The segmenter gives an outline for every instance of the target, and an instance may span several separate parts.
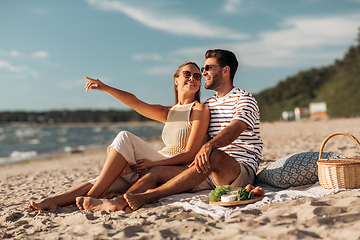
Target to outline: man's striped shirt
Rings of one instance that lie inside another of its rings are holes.
[[[263,143],[260,137],[260,115],[257,103],[254,97],[249,93],[236,87],[234,87],[227,95],[221,98],[217,98],[216,94],[205,101],[205,105],[207,105],[210,111],[210,122],[208,132],[210,138],[213,138],[220,133],[223,129],[229,125],[232,120],[239,120],[248,125],[247,129],[242,132],[237,139],[227,146],[219,149],[227,153],[238,161],[242,161],[248,164],[254,171],[256,173],[258,169],[262,156]]]

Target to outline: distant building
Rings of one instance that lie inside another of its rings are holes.
[[[282,120],[285,121],[290,121],[294,120],[294,112],[292,111],[283,111],[282,116]]]
[[[295,116],[295,120],[298,120],[305,119],[309,118],[309,109],[307,108],[295,108],[294,111]]]
[[[297,121],[303,119],[320,120],[324,120],[329,119],[329,117],[327,113],[327,104],[324,102],[319,102],[315,103],[310,103],[309,108],[303,107],[305,108],[300,108],[298,107],[293,110],[295,111],[283,111],[281,116],[281,120],[286,121],[290,121],[295,120]]]
[[[309,107],[310,113],[310,119],[315,120],[317,120],[328,119],[329,117],[327,113],[327,104],[324,102],[319,102],[315,103],[310,103]]]

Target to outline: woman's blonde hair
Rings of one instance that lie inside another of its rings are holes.
[[[173,77],[174,79],[180,76],[181,72],[183,67],[191,64],[198,68],[200,72],[200,70],[199,66],[194,62],[185,62],[178,68]],[[175,104],[179,103],[178,102],[178,90],[177,86],[174,80],[174,88],[175,100]],[[194,95],[196,101],[200,102],[200,87],[199,90],[195,93],[195,97]]]

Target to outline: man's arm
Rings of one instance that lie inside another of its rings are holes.
[[[216,136],[208,142],[204,144],[196,156],[193,162],[190,166],[195,166],[199,173],[203,172],[204,173],[210,171],[210,166],[209,159],[212,149],[224,147],[232,143],[248,126],[243,122],[239,120],[232,120],[229,125],[225,128]]]

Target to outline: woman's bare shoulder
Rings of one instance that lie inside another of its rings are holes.
[[[196,119],[197,117],[204,118],[209,118],[210,112],[207,106],[198,102],[196,102],[193,107],[192,110],[193,114],[194,112],[194,117],[197,116]]]
[[[197,102],[196,102],[193,107],[194,111],[195,110],[207,111],[208,109],[209,108],[205,105],[201,103]]]

